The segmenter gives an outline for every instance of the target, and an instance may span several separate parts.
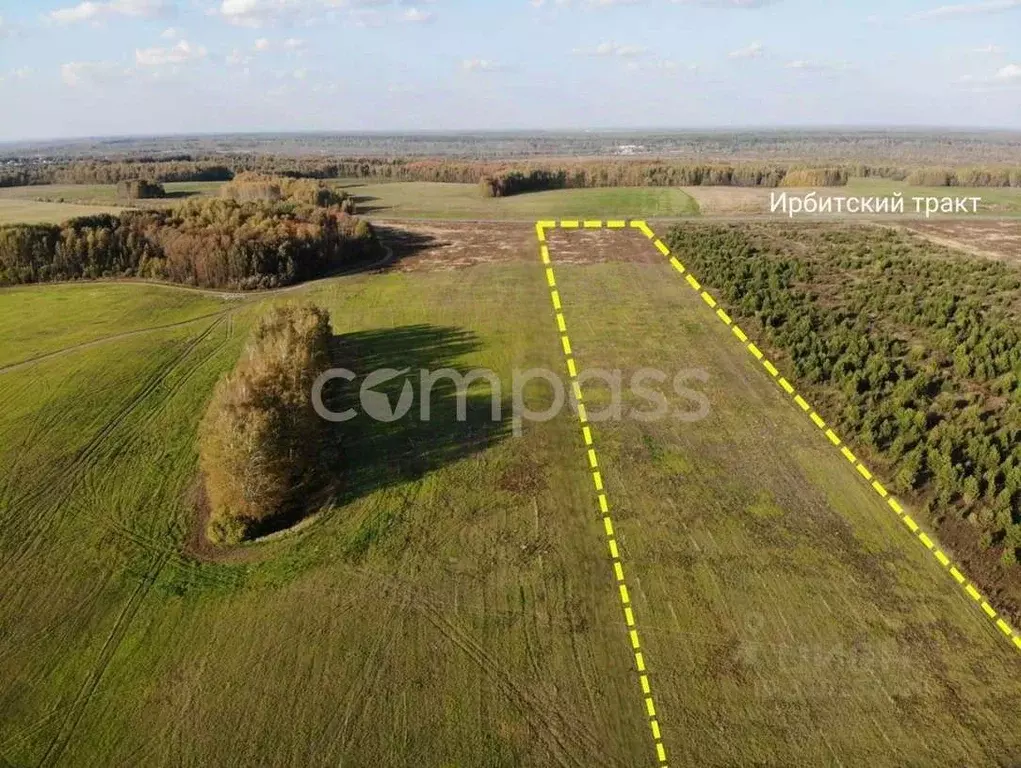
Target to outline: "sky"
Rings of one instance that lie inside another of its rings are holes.
[[[293,0],[63,0],[40,2],[0,0],[0,140],[91,136],[259,131],[368,131],[805,126],[924,126],[1021,128],[1021,0],[853,0]]]

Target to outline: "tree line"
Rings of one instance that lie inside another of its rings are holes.
[[[499,161],[399,158],[335,158],[241,154],[209,157],[142,158],[114,160],[11,161],[0,167],[0,186],[22,186],[44,184],[112,184],[135,178],[156,182],[205,181],[229,181],[237,174],[249,172],[296,178],[354,178],[383,180],[449,182],[483,184],[493,196],[540,189],[619,186],[840,186],[851,177],[909,180],[913,184],[942,186],[1021,187],[1021,167],[999,166],[943,169],[851,163],[833,166],[776,162],[704,163],[686,161],[613,158],[567,160]]]
[[[1015,563],[1021,552],[1021,310],[1017,303],[1021,273],[1010,265],[961,257],[889,229],[773,226],[687,226],[672,230],[667,242],[702,280],[717,289],[729,311],[760,332],[801,384],[807,384],[832,420],[870,454],[899,492],[910,496],[937,526],[949,516],[973,522],[978,548],[995,551],[1005,565]]]
[[[67,280],[130,277],[166,281],[204,287],[238,289],[273,288],[318,277],[344,265],[375,257],[381,249],[371,225],[344,212],[339,206],[315,207],[291,203],[241,202],[229,199],[192,200],[168,210],[134,210],[115,215],[103,214],[72,219],[60,225],[0,225],[0,285]]]

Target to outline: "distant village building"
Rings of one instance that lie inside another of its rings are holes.
[[[643,145],[630,144],[626,145],[619,145],[615,154],[622,155],[632,155],[644,152],[646,149]]]

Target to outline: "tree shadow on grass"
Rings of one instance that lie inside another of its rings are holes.
[[[355,412],[350,420],[327,424],[321,445],[319,466],[293,509],[273,521],[273,528],[257,532],[261,536],[292,526],[317,508],[343,506],[384,488],[421,478],[428,473],[482,451],[511,435],[511,399],[484,379],[472,380],[462,400],[459,385],[450,377],[437,378],[429,390],[427,418],[423,418],[422,370],[434,373],[446,368],[462,377],[470,371],[456,362],[482,346],[476,334],[462,329],[424,324],[335,335],[332,341],[332,365],[355,374],[354,380],[334,379],[322,391],[323,405],[335,414]],[[396,409],[406,385],[412,394],[412,407],[395,421],[381,421],[368,414],[360,390],[368,374],[388,368],[399,375],[371,387],[371,392],[386,396],[385,416]],[[362,531],[352,545],[356,552],[371,543],[373,536]]]
[[[380,197],[369,195],[351,195],[356,207],[356,214],[380,213],[378,212],[393,210],[393,205],[372,205],[372,203],[381,199]]]
[[[394,254],[393,264],[402,260],[428,250],[445,247],[451,244],[449,241],[443,240],[429,234],[407,230],[390,224],[374,223],[374,227],[378,237]]]
[[[201,192],[196,190],[166,190],[162,198],[163,199],[170,199],[174,200],[179,199],[184,199],[201,195]]]

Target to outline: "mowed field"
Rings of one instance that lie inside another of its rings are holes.
[[[450,392],[441,393],[430,421],[350,422],[341,496],[301,530],[218,557],[195,543],[195,429],[217,378],[233,366],[254,319],[273,301],[307,298],[331,310],[339,363],[361,373],[378,368],[492,368],[510,397],[513,369],[563,370],[563,355],[531,225],[492,226],[463,245],[455,228],[419,232],[410,224],[396,269],[323,281],[283,297],[255,296],[240,302],[155,286],[88,284],[0,291],[1,347],[0,374],[0,638],[0,761],[15,765],[655,766],[650,729],[577,419],[570,411],[515,433],[508,413],[493,421],[485,389],[473,389],[466,422],[456,421]],[[708,398],[706,417],[598,422],[593,428],[670,765],[1009,765],[1021,758],[1021,694],[1016,653],[814,428],[781,394],[642,236],[635,232],[555,232],[549,238],[575,355],[581,369],[689,371],[688,386]],[[691,414],[693,397],[663,392],[674,414]],[[528,404],[539,408],[551,395],[540,385],[527,390]],[[594,412],[607,396],[593,382],[584,390]],[[45,333],[24,333],[19,317],[47,324]]]

